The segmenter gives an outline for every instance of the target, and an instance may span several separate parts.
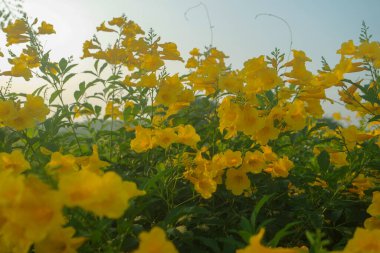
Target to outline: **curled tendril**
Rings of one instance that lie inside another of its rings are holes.
[[[284,23],[285,23],[288,29],[290,37],[290,42],[288,55],[287,60],[288,63],[290,57],[293,44],[293,37],[292,30],[288,22],[283,18],[279,16],[269,13],[260,13],[256,15],[255,18],[256,19],[261,16],[268,16],[273,17],[278,19]]]
[[[200,2],[200,3],[187,9],[184,14],[185,19],[188,21],[189,21],[187,14],[192,10],[199,7],[203,7],[203,8],[205,11],[207,18],[209,26],[210,32],[210,47],[212,47],[213,43],[213,30],[214,26],[212,24],[210,16],[207,5],[202,2]]]

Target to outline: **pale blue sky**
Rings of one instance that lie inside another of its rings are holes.
[[[310,65],[313,69],[319,65],[321,56],[325,56],[330,61],[335,62],[337,58],[335,52],[343,41],[358,38],[362,20],[366,22],[370,27],[375,39],[379,40],[380,31],[379,0],[260,0],[204,0],[203,3],[208,6],[210,17],[214,26],[214,45],[222,50],[231,57],[229,62],[235,67],[239,67],[248,58],[262,54],[267,54],[277,47],[287,52],[290,40],[287,26],[277,18],[266,16],[255,18],[258,13],[270,13],[281,17],[289,23],[293,33],[293,48],[305,50],[315,63]],[[188,20],[184,16],[185,10],[201,2],[190,0],[69,0],[62,1],[40,0],[25,0],[25,8],[31,16],[38,17],[54,24],[58,35],[50,38],[52,45],[60,48],[59,55],[66,56],[71,54],[75,56],[80,55],[83,41],[91,37],[95,31],[95,27],[103,21],[124,13],[147,30],[151,27],[161,36],[163,41],[173,41],[177,44],[183,56],[187,56],[187,52],[194,47],[202,47],[210,43],[210,34],[206,15],[204,9],[200,7],[192,10],[187,14]]]
[[[339,58],[336,52],[342,42],[352,39],[357,43],[362,21],[366,21],[375,40],[380,40],[380,0],[249,0],[205,0],[201,2],[207,6],[213,27],[214,45],[230,57],[228,61],[235,68],[240,68],[247,59],[264,54],[269,54],[276,46],[284,52],[288,53],[290,38],[287,26],[277,18],[266,16],[261,16],[255,19],[256,14],[269,13],[280,17],[286,20],[292,29],[294,49],[304,50],[313,62],[308,65],[311,70],[315,71],[321,66],[320,62],[321,56],[325,57],[331,65],[335,65]],[[161,37],[163,42],[175,42],[184,58],[188,58],[188,52],[194,47],[202,48],[210,43],[210,31],[205,11],[201,6],[187,13],[188,21],[184,15],[187,9],[201,3],[197,0],[64,0],[60,1],[44,0],[25,0],[24,8],[31,17],[37,17],[54,25],[58,34],[47,36],[43,42],[46,48],[52,49],[52,56],[57,60],[62,57],[73,55],[76,60],[81,56],[83,42],[91,37],[96,32],[96,28],[102,21],[109,20],[123,13],[136,22],[146,31],[152,27]],[[342,108],[325,103],[324,108],[331,112]],[[170,69],[174,72],[183,70],[174,66]],[[20,83],[19,89],[26,89]],[[336,97],[333,91],[328,92]],[[17,83],[14,88],[18,89]]]

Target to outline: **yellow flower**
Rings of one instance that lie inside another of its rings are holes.
[[[136,86],[141,87],[152,88],[156,87],[158,83],[156,77],[156,75],[153,71],[151,74],[147,75],[143,75],[140,80],[137,84]]]
[[[195,56],[199,56],[200,54],[199,49],[197,48],[193,48],[189,53],[191,54],[189,55]]]
[[[92,156],[82,157],[78,158],[77,160],[81,166],[82,169],[94,172],[98,174],[102,174],[103,172],[102,168],[107,167],[111,164],[107,163],[109,162],[103,161],[99,159],[98,146],[94,144],[92,147],[93,151],[91,155]]]
[[[1,73],[1,75],[18,77],[22,77],[27,81],[29,81],[32,76],[31,70],[28,67],[27,63],[22,61],[13,61],[13,66],[10,71],[6,71]]]
[[[177,138],[177,142],[180,143],[187,145],[193,148],[196,148],[196,144],[200,141],[200,137],[196,132],[196,131],[192,125],[184,125],[186,126],[181,125],[176,128],[177,130],[178,137]]]
[[[13,22],[15,23],[10,22],[7,27],[3,27],[3,32],[6,33],[7,38],[7,42],[6,46],[11,46],[9,45],[15,44],[24,43],[29,41],[29,37],[27,34],[28,31],[27,24],[24,20],[20,19],[18,19]]]
[[[362,174],[360,174],[353,180],[352,185],[355,187],[353,188],[348,189],[350,192],[358,194],[360,198],[364,197],[365,195],[364,191],[365,191],[375,186],[374,185],[372,178],[368,177],[366,177]]]
[[[168,106],[178,101],[179,96],[183,90],[183,86],[178,76],[178,74],[175,75],[171,77],[169,76],[165,78],[165,79],[161,85],[156,96],[155,101],[156,103],[161,104]]]
[[[165,233],[161,228],[157,227],[153,227],[150,232],[143,232],[139,235],[140,243],[138,249],[132,252],[134,253],[178,253],[178,252],[172,242],[167,239]]]
[[[318,186],[324,188],[328,188],[328,185],[326,181],[317,177],[313,183],[308,183],[308,185],[313,186]]]
[[[262,227],[257,235],[253,235],[250,239],[249,244],[248,246],[242,249],[238,249],[235,253],[250,253],[254,252],[261,253],[294,253],[309,252],[305,249],[295,248],[270,248],[265,246],[261,244],[261,241],[264,235],[265,231]]]
[[[55,191],[35,177],[31,176],[25,180],[23,189],[19,198],[12,206],[5,208],[4,212],[5,222],[2,228],[2,234],[6,236],[9,241],[30,240],[28,241],[36,242],[42,240],[53,229],[60,226],[64,223],[64,218],[61,211],[63,206],[59,192]]]
[[[180,54],[178,50],[177,49],[177,45],[174,43],[171,42],[167,43],[159,44],[159,45],[162,49],[161,53],[160,51],[161,59],[166,60],[178,60],[183,62],[183,60],[180,56]]]
[[[155,144],[162,147],[166,149],[167,148],[172,144],[176,142],[177,142],[177,134],[176,134],[174,129],[172,128],[166,128],[164,129],[158,129],[154,131],[154,134]]]
[[[219,81],[219,87],[217,87],[223,91],[224,90],[225,90],[232,93],[237,93],[242,91],[243,89],[243,80],[240,78],[239,78],[237,73],[235,72],[231,72],[221,77]]]
[[[122,181],[121,177],[114,172],[108,172],[102,175],[97,174],[88,170],[82,170],[74,175],[62,175],[59,180],[59,189],[63,196],[65,201],[65,204],[70,207],[78,206],[99,216],[104,216],[115,219],[119,218],[129,206],[129,201],[131,198],[145,194],[145,192],[137,189],[136,184],[132,182]]]
[[[51,34],[56,33],[54,29],[52,24],[49,24],[44,21],[43,20],[41,24],[39,28],[38,26],[38,34]]]
[[[186,66],[185,64],[185,68],[196,68],[198,66],[198,62],[194,57],[190,57],[187,61]]]
[[[35,122],[34,118],[32,118],[28,111],[23,108],[22,108],[17,112],[17,116],[6,123],[6,125],[13,128],[17,130],[23,130],[27,128],[31,128],[34,127],[36,122]]]
[[[119,107],[115,105],[113,101],[109,101],[106,106],[105,111],[105,116],[109,116],[113,119],[118,119],[116,118],[122,119],[123,117],[123,113],[124,112],[120,111]]]
[[[375,136],[373,136],[369,134],[362,133],[356,126],[352,125],[351,125],[346,128],[340,128],[341,134],[346,145],[349,150],[353,150],[357,143],[359,143],[359,144],[365,141],[366,140],[370,139]]]
[[[331,152],[330,155],[330,162],[336,166],[336,167],[340,167],[345,166],[349,164],[346,159],[347,158],[347,154],[344,152]]]
[[[136,126],[135,131],[136,135],[135,139],[131,140],[130,146],[131,144],[131,149],[138,153],[144,152],[152,148],[153,148],[153,141],[152,137],[153,133],[151,129],[144,128],[141,126]]]
[[[246,104],[242,109],[243,110],[239,111],[238,118],[236,124],[237,129],[247,135],[251,135],[256,134],[258,130],[263,128],[265,123],[264,119],[260,117],[259,116],[259,112],[254,107],[249,105],[250,104]]]
[[[0,101],[0,122],[6,124],[6,122],[11,120],[17,116],[17,111],[16,106],[14,102],[10,100],[2,100],[4,101]]]
[[[289,104],[288,105],[288,111],[287,111],[284,119],[287,125],[287,127],[291,130],[296,131],[300,130],[304,128],[306,123],[306,115],[304,103],[303,101],[296,99],[293,103]]]
[[[98,30],[96,31],[111,32],[117,32],[113,29],[108,28],[105,26],[105,22],[102,22],[101,25],[96,28]]]
[[[379,219],[375,217],[369,217],[371,218],[367,218],[364,222],[364,228],[368,229],[369,230],[377,229],[380,230],[380,219]]]
[[[244,191],[249,189],[251,184],[245,170],[241,169],[242,168],[238,169],[231,168],[227,170],[226,175],[226,179],[225,186],[226,184],[226,189],[231,190],[231,192],[235,195],[241,195]]]
[[[368,230],[361,228],[357,228],[352,239],[349,240],[343,251],[339,251],[339,252],[344,253],[376,253],[380,252],[380,230],[374,229],[376,230]]]
[[[268,117],[269,118],[266,118],[264,127],[260,129],[254,137],[254,139],[258,141],[261,145],[266,145],[270,139],[271,140],[276,139],[280,133],[280,130],[275,127],[272,119]]]
[[[337,51],[337,54],[346,55],[354,55],[356,51],[356,47],[353,42],[353,40],[350,40],[341,44],[341,48]]]
[[[285,76],[292,78],[288,81],[290,82],[299,85],[309,85],[311,82],[313,78],[313,74],[309,71],[306,68],[306,63],[307,61],[311,61],[311,59],[307,57],[305,53],[302,51],[292,50],[294,59],[291,61],[285,64],[286,67],[290,66],[294,69],[290,72],[285,73]]]
[[[368,207],[367,212],[372,216],[380,216],[380,191],[375,191],[374,193],[373,191],[373,196],[371,205]]]
[[[273,152],[270,146],[264,145],[266,146],[262,146],[261,149],[263,152],[265,161],[271,162],[276,160],[277,158],[277,157],[276,153]]]
[[[364,41],[359,45],[355,54],[355,58],[365,58],[371,60],[379,60],[380,58],[380,43],[376,41],[368,42],[369,41]]]
[[[45,120],[50,111],[47,105],[44,104],[44,101],[42,97],[28,94],[27,99],[24,106],[24,109],[28,111],[29,115],[35,119],[36,123],[37,123],[41,122]]]
[[[18,150],[13,150],[10,154],[6,153],[0,153],[0,171],[3,170],[9,170],[13,172],[14,173],[19,174],[26,170],[32,168],[27,160],[25,160],[24,156],[21,151],[21,150],[16,149]]]
[[[248,151],[245,154],[243,162],[242,169],[246,171],[246,172],[250,172],[255,174],[260,173],[265,166],[266,164],[264,156],[260,151],[257,150],[253,152]]]
[[[285,156],[284,158],[280,158],[280,159],[274,162],[270,165],[263,171],[270,173],[271,173],[272,177],[287,177],[289,173],[289,170],[293,168],[294,166],[293,162],[288,159],[289,158]]]
[[[47,171],[52,174],[57,173],[59,174],[68,173],[74,172],[78,170],[78,166],[76,160],[76,158],[72,155],[71,154],[67,155],[63,155],[59,152],[55,152],[53,153],[52,153],[50,161],[46,166]]]
[[[217,187],[217,183],[216,182],[213,178],[208,175],[204,175],[199,178],[195,179],[193,183],[194,185],[194,189],[205,199],[207,199],[211,198],[212,194],[216,191]]]
[[[239,151],[233,151],[229,149],[223,153],[224,158],[226,162],[226,166],[229,167],[237,167],[241,165],[242,161],[241,152]]]
[[[141,69],[145,69],[147,71],[155,71],[159,69],[160,67],[164,65],[164,63],[163,61],[158,54],[146,54],[142,57],[141,62],[142,60]]]
[[[59,227],[50,232],[46,238],[39,242],[35,243],[34,248],[36,253],[76,253],[78,248],[82,245],[86,238],[82,237],[77,237],[73,238],[75,232],[75,228],[69,227],[63,228]]]
[[[108,24],[112,26],[116,26],[115,25],[119,27],[121,27],[126,23],[126,19],[123,17],[115,17],[110,21],[108,21]]]

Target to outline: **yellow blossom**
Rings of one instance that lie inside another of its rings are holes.
[[[141,63],[141,68],[146,70],[147,71],[155,71],[159,69],[160,67],[164,65],[164,63],[163,61],[158,54],[147,54],[143,56],[141,60],[142,64]]]
[[[246,171],[246,172],[250,172],[255,174],[260,173],[265,166],[266,164],[264,156],[264,154],[257,150],[253,152],[248,151],[245,154],[243,162],[242,169]]]
[[[10,154],[6,153],[0,153],[0,171],[3,170],[9,170],[13,172],[14,173],[19,174],[26,170],[32,168],[27,160],[25,160],[24,156],[21,151],[21,150],[17,149],[13,150]]]
[[[194,183],[193,181],[194,187],[194,189],[205,199],[209,199],[216,190],[217,188],[217,184],[215,180],[209,176],[202,176],[202,177],[195,179]]]
[[[103,172],[102,168],[107,167],[111,164],[107,163],[109,162],[103,161],[99,159],[98,146],[94,144],[92,147],[93,151],[91,155],[92,156],[88,156],[77,158],[77,163],[78,161],[80,165],[83,170],[86,170],[91,171],[98,174],[102,174]]]
[[[38,26],[38,34],[51,34],[56,33],[54,29],[52,24],[49,24],[44,21],[43,20],[41,24],[39,28]]]
[[[3,32],[6,33],[7,44],[5,45],[8,46],[15,44],[24,43],[29,41],[29,37],[27,34],[28,31],[27,24],[24,20],[20,19],[15,19],[14,23],[10,22],[7,27],[3,27]]]
[[[59,152],[55,152],[51,154],[51,158],[49,163],[45,166],[48,172],[53,174],[58,173],[58,174],[69,173],[74,172],[78,170],[78,166],[76,160],[76,159],[73,155],[69,154],[67,155],[63,155]]]
[[[264,235],[265,231],[262,227],[259,232],[258,234],[254,235],[250,238],[249,245],[243,249],[239,249],[235,252],[238,253],[250,253],[254,252],[263,253],[296,253],[307,252],[307,250],[298,248],[270,248],[265,246],[261,244],[261,241]]]
[[[28,240],[32,242],[36,242],[42,240],[53,229],[60,226],[65,222],[61,210],[63,206],[59,193],[48,186],[35,177],[31,176],[25,179],[23,190],[17,202],[16,202],[10,207],[5,208],[4,212],[5,222],[2,228],[2,233],[9,241],[17,242],[20,240]]]
[[[344,166],[349,165],[349,164],[346,159],[347,159],[347,154],[344,152],[332,152],[328,155],[330,155],[330,162],[336,166],[336,167],[340,167]]]
[[[376,253],[380,252],[380,230],[368,230],[361,228],[357,228],[352,239],[349,240],[343,251],[339,251],[339,253]]]
[[[157,227],[153,227],[150,232],[143,232],[139,235],[140,243],[138,249],[132,252],[134,253],[178,253],[178,252],[172,242],[167,239],[165,233],[161,228]]]
[[[271,140],[276,139],[280,133],[280,130],[275,127],[274,124],[273,120],[271,118],[267,118],[265,121],[265,125],[260,129],[258,130],[256,135],[253,138],[258,141],[261,145],[266,145],[270,139]]]
[[[294,166],[293,162],[288,159],[289,158],[285,156],[284,158],[281,158],[269,165],[265,170],[265,172],[272,173],[270,174],[274,177],[287,177],[289,173],[289,170],[293,168]]]
[[[104,216],[115,219],[120,217],[129,206],[128,202],[131,198],[145,194],[145,192],[137,189],[136,184],[132,182],[122,181],[121,177],[114,172],[109,172],[99,175],[89,170],[85,169],[78,172],[74,175],[62,175],[59,180],[59,189],[63,196],[66,205],[70,207],[78,206],[99,216]]]
[[[241,152],[239,151],[233,151],[229,149],[223,153],[224,158],[226,162],[226,166],[229,167],[237,167],[241,165],[242,161]]]
[[[130,145],[131,145],[131,149],[138,153],[144,152],[152,148],[153,148],[154,143],[153,142],[152,135],[153,137],[153,132],[152,130],[147,128],[143,128],[142,126],[136,126],[135,130],[136,136],[131,142]]]
[[[75,233],[75,229],[71,227],[62,228],[60,227],[51,231],[48,236],[41,241],[37,242],[34,247],[36,253],[76,253],[78,248],[82,245],[86,238],[82,237],[73,237]]]
[[[181,125],[176,128],[178,136],[177,141],[179,143],[181,143],[187,145],[191,147],[196,148],[196,144],[200,141],[200,137],[196,132],[196,131],[192,125]]]
[[[96,28],[98,30],[96,31],[111,32],[116,32],[114,29],[108,28],[105,26],[105,22],[102,22],[101,25]]]
[[[180,54],[178,50],[177,49],[177,45],[174,43],[171,42],[167,43],[159,44],[159,45],[162,49],[161,53],[160,51],[161,59],[166,60],[178,60],[183,62],[183,60],[180,56]]]
[[[244,191],[249,189],[251,184],[251,183],[247,175],[247,172],[241,168],[239,169],[237,169],[231,168],[227,170],[226,175],[226,180],[225,185],[226,183],[226,189],[230,190],[234,195],[241,195]]]
[[[158,129],[154,131],[155,143],[157,145],[162,147],[166,149],[167,148],[172,144],[175,142],[177,142],[177,134],[176,134],[174,129],[172,128],[166,128],[164,129]]]
[[[367,212],[372,216],[380,216],[380,191],[375,191],[374,193],[373,191],[373,196],[371,205],[368,207]]]

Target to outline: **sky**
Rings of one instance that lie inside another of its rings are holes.
[[[68,0],[61,1],[42,0],[24,0],[24,9],[31,18],[38,18],[54,25],[57,34],[43,38],[42,42],[45,47],[52,50],[52,57],[58,60],[62,57],[67,57],[71,55],[77,60],[82,54],[82,46],[84,41],[90,39],[96,31],[96,27],[102,22],[124,14],[137,23],[146,31],[152,27],[161,37],[162,42],[175,42],[183,58],[187,59],[189,51],[195,47],[202,48],[209,45],[211,36],[207,14],[203,6],[207,6],[208,13],[213,29],[213,45],[230,57],[227,62],[231,64],[233,68],[240,68],[246,60],[264,54],[269,54],[276,47],[288,55],[291,41],[293,49],[304,50],[313,61],[307,67],[314,72],[321,67],[321,56],[325,57],[330,65],[334,66],[340,58],[336,52],[342,42],[353,39],[357,44],[362,21],[369,25],[374,40],[380,40],[380,20],[379,16],[380,0],[205,0],[201,1],[195,0]],[[324,105],[329,111],[333,111],[336,105]],[[15,89],[25,89],[21,81],[19,86],[15,85]],[[204,5],[195,8],[191,8],[201,3]],[[174,67],[172,71],[183,71]],[[0,69],[4,69],[2,60]],[[291,29],[290,35],[287,23]],[[4,39],[0,35],[0,42]],[[1,48],[5,43],[0,43]]]

